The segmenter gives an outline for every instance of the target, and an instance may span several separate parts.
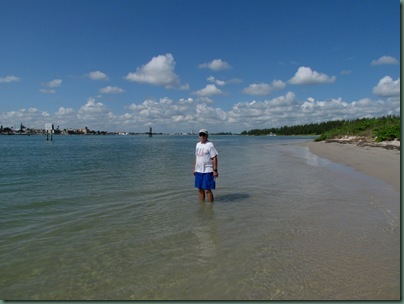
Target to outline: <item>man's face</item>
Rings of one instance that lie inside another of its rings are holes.
[[[205,143],[207,140],[207,136],[208,138],[207,134],[203,133],[199,133],[199,138],[201,142],[201,143]]]

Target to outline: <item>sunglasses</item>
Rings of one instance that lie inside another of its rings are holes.
[[[208,135],[204,133],[199,133],[200,138],[201,137],[204,137]]]

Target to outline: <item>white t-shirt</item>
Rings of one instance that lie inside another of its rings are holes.
[[[195,151],[196,159],[195,172],[202,173],[209,173],[213,172],[213,162],[212,158],[213,158],[218,155],[218,153],[214,146],[212,142],[207,141],[204,143],[198,142],[196,145],[196,153]]]

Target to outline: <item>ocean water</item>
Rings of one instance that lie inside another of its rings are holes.
[[[0,300],[146,300],[313,300],[400,299],[400,194],[382,181],[362,175],[348,167],[320,158],[300,144],[311,138],[297,137],[266,137],[210,136],[219,153],[219,175],[214,204],[200,203],[193,182],[194,150],[198,137],[189,136],[55,136],[53,141],[47,141],[45,136],[1,136],[0,205]]]

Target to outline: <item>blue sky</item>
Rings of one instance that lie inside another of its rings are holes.
[[[21,123],[30,128],[44,128],[45,123],[53,123],[62,129],[87,127],[92,130],[145,132],[151,124],[155,132],[185,132],[207,128],[212,132],[230,131],[235,132],[257,128],[267,128],[332,120],[400,114],[400,2],[396,0],[278,0],[114,0],[0,0],[0,125],[18,127]]]

